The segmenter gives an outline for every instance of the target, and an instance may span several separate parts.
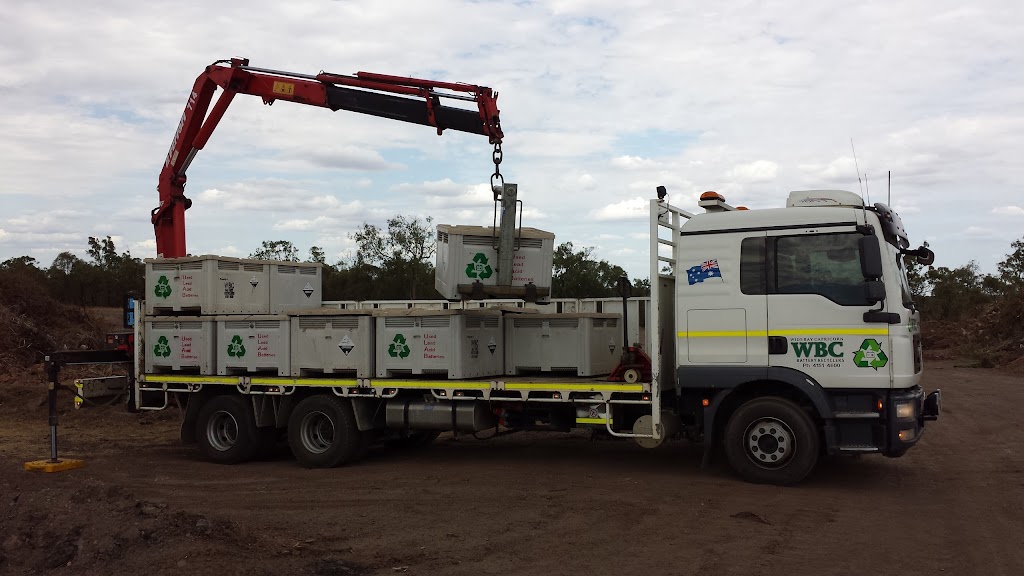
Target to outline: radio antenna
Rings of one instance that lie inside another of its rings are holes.
[[[891,208],[891,171],[892,170],[888,171],[888,194],[887,203]]]
[[[866,173],[864,175],[864,179],[865,189],[867,197],[867,203],[870,204],[870,192],[869,188],[868,177]]]
[[[851,148],[853,152],[853,156],[855,161],[855,166],[862,199],[863,201],[865,194],[864,184],[861,178],[861,173],[859,169],[859,165],[857,159],[854,144],[852,137],[850,138]]]

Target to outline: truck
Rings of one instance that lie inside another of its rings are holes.
[[[301,338],[271,335],[287,317],[209,317],[194,328],[208,350],[204,365],[154,367],[153,356],[169,356],[167,336],[147,341],[147,327],[158,321],[169,331],[198,320],[187,316],[146,317],[147,303],[137,302],[134,344],[136,409],[181,408],[183,443],[195,443],[212,462],[237,463],[251,460],[285,439],[299,464],[313,469],[356,463],[372,446],[424,447],[442,433],[465,434],[585,430],[655,448],[668,440],[683,439],[704,444],[704,465],[721,453],[737,476],[749,482],[791,485],[806,479],[823,455],[875,453],[898,458],[921,439],[925,423],[939,418],[941,392],[924,392],[920,316],[908,286],[904,258],[930,263],[935,256],[925,247],[913,249],[898,213],[882,203],[868,205],[858,194],[836,190],[792,191],[785,207],[753,210],[731,206],[715,191],[700,195],[698,214],[670,204],[663,186],[649,203],[650,321],[646,323],[648,350],[618,341],[634,364],[607,377],[494,372],[459,369],[442,375],[434,368],[413,371],[380,369],[398,358],[438,358],[437,335],[423,332],[418,343],[397,332],[389,342],[375,341],[375,355],[353,370],[316,370],[221,363],[225,353],[237,361],[248,343],[265,354],[305,355]],[[190,150],[183,155],[177,133],[161,181],[161,206],[153,214],[163,266],[185,257],[181,157],[190,160],[210,135],[207,129],[186,128]],[[292,316],[292,331],[305,319],[354,330],[367,326],[432,327],[439,312],[375,311],[359,325],[356,312],[304,310]],[[502,335],[491,331],[487,341],[464,331],[451,337],[451,348],[466,358],[502,352]],[[478,118],[457,125],[500,142],[493,101],[483,97]],[[464,330],[492,330],[515,311],[500,311],[490,317],[461,320]],[[219,75],[268,73],[233,59],[229,66],[208,68],[206,78]],[[514,218],[502,213],[501,235],[514,246]],[[354,350],[356,332],[336,333],[345,356]],[[507,190],[515,207],[515,187],[491,179],[496,201]],[[259,82],[283,97],[300,93],[273,80]],[[289,263],[243,262],[238,269],[285,268]],[[231,324],[249,324],[248,337],[224,331]],[[299,78],[311,85],[339,79],[331,76]],[[154,293],[170,293],[167,277],[160,277]],[[479,97],[491,92],[474,86],[468,90]],[[432,84],[416,80],[416,91]],[[311,279],[306,295],[317,290]]]

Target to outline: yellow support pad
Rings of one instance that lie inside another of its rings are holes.
[[[46,460],[24,462],[24,470],[29,471],[33,471],[49,473],[58,472],[85,467],[85,461],[77,459],[58,459],[57,463]]]

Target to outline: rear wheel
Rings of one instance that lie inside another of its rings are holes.
[[[776,397],[766,397],[749,401],[738,408],[728,421],[724,436],[725,452],[732,469],[747,482],[786,485],[798,483],[811,473],[817,463],[820,441],[813,421],[799,406],[787,399]]]
[[[196,440],[206,457],[215,462],[229,464],[239,463],[252,459],[259,447],[258,433],[253,413],[240,396],[222,395],[209,399],[200,410],[196,423]]]
[[[359,457],[365,445],[362,435],[358,429],[352,407],[348,400],[332,395],[315,395],[302,400],[295,408],[290,416],[287,433],[289,445],[298,462],[306,468],[329,468],[349,462]]]

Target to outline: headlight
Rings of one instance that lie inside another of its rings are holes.
[[[901,419],[909,419],[915,417],[916,405],[912,400],[907,402],[897,402],[895,406],[896,418]]]
[[[901,430],[898,434],[899,440],[902,442],[907,442],[911,441],[916,437],[917,433],[916,429],[909,429],[905,430]]]

